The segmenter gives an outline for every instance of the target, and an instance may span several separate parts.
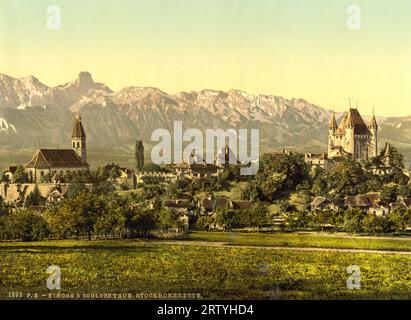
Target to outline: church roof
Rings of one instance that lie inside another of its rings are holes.
[[[339,133],[344,134],[346,129],[350,127],[354,129],[354,134],[361,135],[371,135],[371,133],[361,116],[357,109],[350,108],[349,110],[344,116],[338,128]]]
[[[87,168],[88,164],[83,162],[76,152],[72,149],[39,149],[36,153],[32,159],[25,167],[28,168],[70,168],[74,167],[81,168]]]
[[[72,136],[72,138],[85,138],[86,136],[84,129],[82,125],[81,118],[79,115],[77,115],[75,125],[73,129]]]

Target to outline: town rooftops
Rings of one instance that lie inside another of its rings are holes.
[[[182,162],[178,164],[171,164],[170,167],[174,169],[187,169],[195,171],[200,170],[214,171],[222,168],[214,164],[208,163],[192,163]]]
[[[83,161],[73,149],[39,149],[29,163],[24,166],[27,168],[76,168],[88,168],[88,164]]]

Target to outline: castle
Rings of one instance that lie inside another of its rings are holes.
[[[332,115],[329,126],[328,141],[328,159],[339,158],[345,158],[350,157],[354,160],[368,160],[377,156],[377,143],[378,125],[374,114],[368,126],[365,123],[357,109],[350,108],[348,112],[346,113],[338,126],[334,114]]]
[[[368,160],[378,156],[378,125],[374,114],[367,127],[357,108],[350,108],[344,115],[338,126],[333,112],[330,120],[328,132],[328,152],[319,154],[309,153],[305,154],[305,162],[312,167],[320,167],[327,170],[332,168],[334,163],[346,159],[352,159],[356,161],[364,160]]]

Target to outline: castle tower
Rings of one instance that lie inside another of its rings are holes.
[[[328,145],[328,154],[331,155],[333,150],[334,144],[334,136],[337,129],[338,128],[334,113],[333,111],[330,121],[329,126]]]
[[[86,153],[86,135],[84,129],[82,125],[81,118],[79,114],[77,114],[75,123],[72,134],[72,147],[80,157],[85,164],[87,162]]]
[[[357,160],[359,157],[359,152],[358,147],[355,140],[355,130],[354,114],[356,109],[354,109],[350,108],[347,114],[347,116],[345,120],[345,144],[344,149],[352,155],[353,159],[353,160]]]
[[[371,133],[371,136],[369,150],[369,158],[377,157],[378,153],[378,127],[374,112],[374,109],[373,111],[373,116],[368,127]]]

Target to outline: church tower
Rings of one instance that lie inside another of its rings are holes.
[[[82,125],[81,118],[79,114],[77,114],[75,123],[72,134],[72,147],[80,157],[84,163],[87,163],[86,152],[86,135],[84,129]]]

